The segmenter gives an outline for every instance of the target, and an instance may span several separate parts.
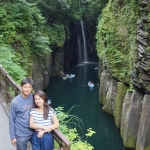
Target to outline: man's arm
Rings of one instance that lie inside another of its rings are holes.
[[[15,139],[15,131],[14,128],[15,130],[15,126],[16,112],[16,104],[12,103],[10,105],[9,120],[9,132],[11,140]]]

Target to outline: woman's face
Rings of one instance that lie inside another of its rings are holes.
[[[43,107],[44,105],[44,100],[40,97],[37,95],[35,95],[34,98],[35,104],[39,107]]]

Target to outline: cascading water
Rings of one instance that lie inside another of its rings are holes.
[[[87,46],[85,33],[84,26],[81,20],[77,25],[77,38],[78,52],[78,62],[79,64],[83,62],[87,62]]]
[[[87,49],[86,40],[84,28],[82,21],[80,21],[81,27],[82,36],[83,40],[83,61],[86,62],[87,62]]]
[[[78,46],[78,63],[81,63],[82,61],[82,52],[81,49],[82,51],[81,46],[81,42],[79,34],[77,34],[77,38]]]

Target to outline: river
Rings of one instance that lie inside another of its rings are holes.
[[[93,137],[88,138],[88,142],[94,147],[94,150],[130,150],[123,146],[123,142],[120,136],[120,132],[118,128],[115,126],[114,117],[102,111],[102,105],[99,104],[99,84],[98,73],[96,69],[94,68],[98,66],[98,59],[96,59],[96,62],[91,61],[91,62],[81,64],[75,67],[71,70],[66,73],[72,74],[70,73],[75,74],[75,76],[71,81],[70,79],[64,80],[60,77],[55,77],[51,78],[51,79],[48,89],[46,90],[45,91],[49,98],[50,99],[52,100],[52,104],[53,108],[55,108],[59,106],[64,106],[64,111],[67,112],[72,106],[76,106],[72,109],[71,114],[78,116],[83,122],[84,124],[84,129],[83,134],[87,133],[87,128],[91,128],[97,133],[92,136]],[[88,81],[92,81],[95,85],[94,89],[92,91],[87,85]],[[80,131],[80,135],[82,136],[82,134]]]

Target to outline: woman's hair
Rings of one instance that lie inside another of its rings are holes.
[[[34,99],[35,95],[37,95],[42,99],[44,100],[44,111],[43,116],[45,121],[48,117],[49,111],[50,108],[48,102],[48,98],[46,94],[42,91],[38,91],[34,93],[33,97]],[[34,106],[32,107],[36,108],[39,107],[35,104],[35,100],[34,102]]]

